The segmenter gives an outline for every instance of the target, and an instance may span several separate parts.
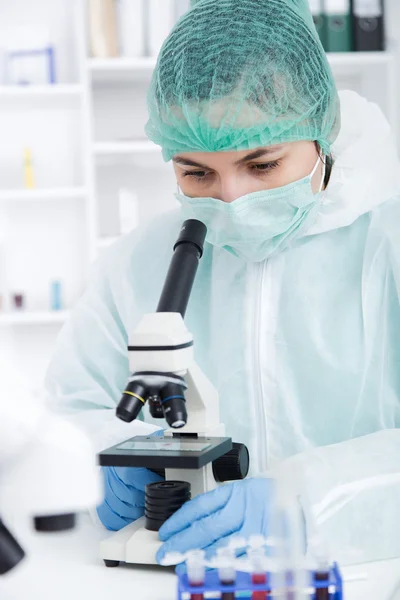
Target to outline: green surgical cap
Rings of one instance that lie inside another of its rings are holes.
[[[161,147],[165,161],[182,152],[213,152],[251,149],[286,142],[305,140],[318,141],[323,152],[328,155],[340,128],[340,111],[339,100],[333,76],[313,22],[307,0],[192,0],[192,8],[178,22],[162,47],[153,76],[148,97],[149,119],[145,129],[148,137]]]

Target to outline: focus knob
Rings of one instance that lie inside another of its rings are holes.
[[[228,481],[242,480],[247,476],[249,469],[249,453],[247,448],[244,444],[238,443],[233,443],[232,450],[227,453],[213,462],[213,474],[216,482],[221,483]]]

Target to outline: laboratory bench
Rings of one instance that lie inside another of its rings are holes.
[[[126,565],[109,569],[105,567],[99,556],[98,550],[99,542],[108,534],[94,525],[88,515],[81,515],[77,530],[57,536],[46,535],[42,537],[25,531],[20,533],[20,541],[24,542],[29,555],[19,567],[5,577],[0,577],[0,596],[1,600],[138,600],[176,600],[176,578],[172,569],[165,570],[159,567],[139,567]],[[367,575],[367,580],[345,582],[345,600],[369,600],[375,598],[381,600],[388,599],[396,583],[400,578],[400,559],[391,561],[351,567],[343,569],[344,577],[359,574]],[[19,533],[19,527],[14,526],[13,533]]]

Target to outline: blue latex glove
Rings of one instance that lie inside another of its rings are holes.
[[[103,502],[97,509],[97,513],[103,525],[110,531],[118,531],[144,515],[145,497],[145,488],[147,484],[158,482],[163,480],[160,476],[145,468],[123,467],[102,467],[105,483],[105,498]],[[154,433],[154,435],[162,435],[163,431]]]
[[[261,534],[266,536],[268,532],[269,509],[273,491],[273,482],[269,479],[248,479],[219,487],[211,492],[199,496],[187,503],[169,519],[160,529],[159,534],[160,540],[164,542],[156,555],[159,563],[167,552],[173,552],[184,553],[191,549],[205,549],[207,558],[214,554],[217,547],[226,545],[230,537],[237,536],[248,538],[252,535]]]

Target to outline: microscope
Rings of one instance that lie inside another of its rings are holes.
[[[48,412],[40,401],[34,398],[18,383],[21,379],[3,359],[1,363],[0,398],[0,576],[6,574],[19,564],[25,555],[24,550],[9,528],[13,522],[20,524],[26,521],[38,532],[59,532],[71,529],[75,526],[75,514],[98,504],[102,501],[102,485],[94,458],[95,454],[89,441],[84,434],[67,422]]]
[[[156,553],[160,545],[158,531],[162,524],[187,501],[196,496],[212,490],[220,483],[246,478],[249,467],[249,452],[243,444],[233,444],[231,439],[225,436],[224,425],[220,422],[218,393],[194,361],[193,338],[183,321],[201,256],[206,235],[206,226],[198,220],[186,220],[183,225],[176,243],[168,272],[156,312],[144,316],[129,339],[128,352],[131,375],[116,411],[117,418],[130,423],[139,416],[143,407],[147,402],[152,418],[165,419],[169,427],[161,438],[138,436],[105,450],[99,454],[100,466],[144,467],[165,475],[165,481],[147,486],[145,494],[145,516],[112,535],[101,543],[101,555],[107,567],[116,567],[122,562],[138,564],[156,564]]]

